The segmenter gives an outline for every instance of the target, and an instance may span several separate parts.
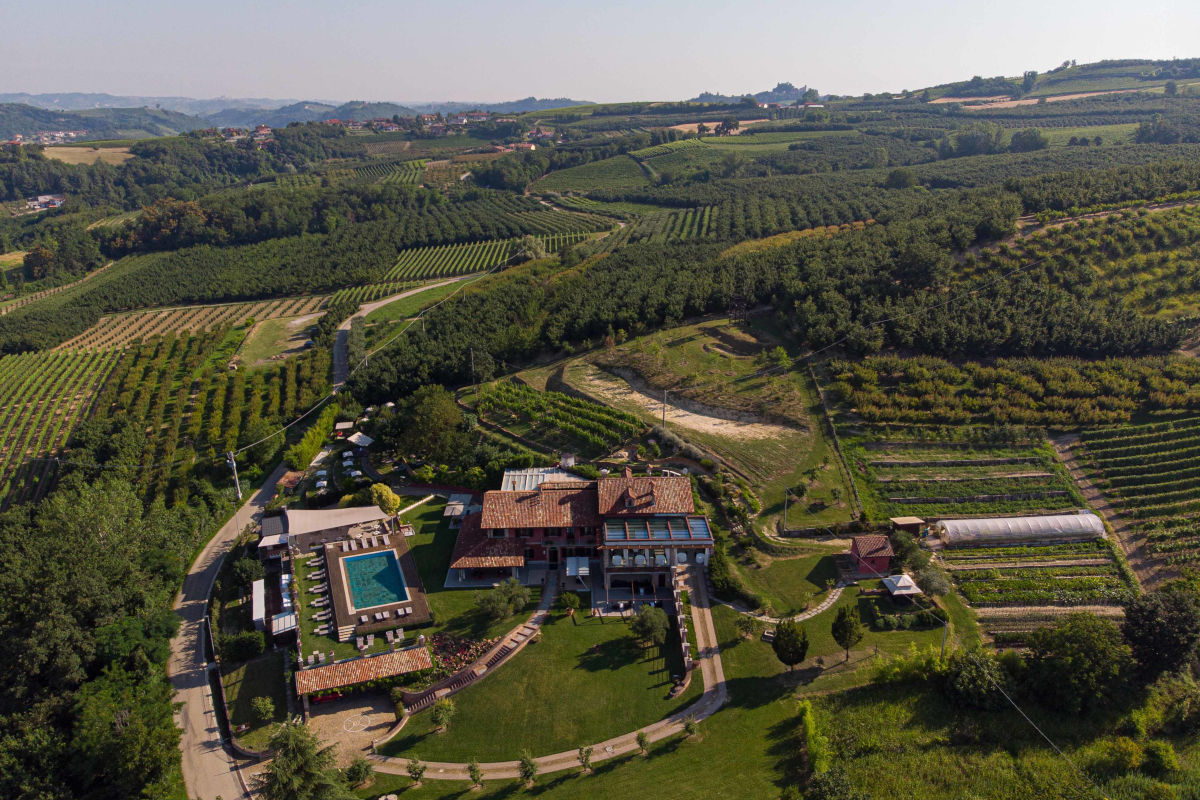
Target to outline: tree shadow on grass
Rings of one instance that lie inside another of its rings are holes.
[[[768,745],[767,752],[778,759],[778,770],[781,777],[775,784],[780,787],[800,784],[804,778],[803,738],[799,733],[799,725],[796,715],[790,713],[767,730]]]
[[[631,638],[623,637],[595,644],[579,657],[577,666],[587,671],[596,672],[607,670],[616,670],[642,660],[642,650]]]
[[[616,756],[598,763],[593,766],[593,776],[610,772],[620,767],[630,763],[635,759],[642,757],[635,752]]]
[[[554,775],[554,777],[544,782],[539,782],[532,788],[526,791],[528,794],[535,795],[541,794],[556,788],[579,776],[576,770],[564,770]]]
[[[412,752],[417,747],[434,735],[433,731],[429,730],[422,733],[412,732],[406,734],[403,732],[381,746],[379,751],[384,755],[399,757],[403,754]],[[405,731],[410,727],[406,724]]]

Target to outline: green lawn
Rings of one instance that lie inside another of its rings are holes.
[[[649,181],[641,166],[632,158],[626,155],[620,155],[567,169],[550,172],[530,187],[533,192],[561,192],[572,191],[581,192],[600,189],[637,188],[649,186]]]
[[[463,288],[463,284],[458,281],[448,284],[427,289],[411,296],[394,301],[373,311],[366,316],[367,335],[368,341],[372,343],[380,341],[396,330],[394,326],[411,318],[428,305],[434,303]]]
[[[240,352],[241,359],[246,364],[252,366],[268,360],[273,356],[280,354],[287,350],[301,346],[307,338],[307,325],[293,326],[295,318],[277,318],[260,321],[247,337]]]
[[[764,643],[738,639],[734,626],[736,614],[723,606],[713,611],[730,697],[728,704],[713,717],[701,723],[700,740],[686,742],[679,736],[652,745],[649,756],[628,755],[597,764],[593,775],[584,776],[573,770],[540,776],[533,794],[553,800],[599,800],[644,794],[649,788],[659,800],[722,800],[733,796],[742,800],[776,800],[797,763],[795,704],[797,687],[824,689],[837,687],[833,680],[813,677],[804,667],[788,672]],[[464,797],[465,783],[428,780],[428,775],[422,788],[404,790],[406,800],[448,799]],[[375,785],[359,794],[366,798],[411,786],[408,777],[376,774]],[[482,791],[467,796],[496,800],[521,793],[515,781],[487,782]],[[899,651],[926,637],[908,632],[888,632],[887,651]],[[904,769],[920,771],[920,760],[912,753]],[[911,797],[924,797],[922,782],[915,780]],[[847,674],[858,683],[866,681],[865,669]],[[918,694],[922,701],[942,705],[937,695]],[[851,683],[835,667],[828,674],[846,684]],[[461,703],[453,725],[461,726],[465,710]],[[822,717],[828,733],[841,726]],[[813,700],[823,709],[824,698],[818,697]],[[917,716],[910,723],[920,725],[923,717]],[[548,716],[541,716],[538,724],[547,724]],[[429,757],[420,747],[417,751],[423,759]],[[852,757],[845,765],[853,769]]]
[[[749,548],[752,558],[734,560],[735,568],[742,578],[745,585],[771,606],[772,616],[790,616],[820,603],[826,595],[826,590],[837,581],[837,572],[833,557],[824,549],[818,553],[786,558],[764,556]]]
[[[458,709],[449,732],[438,734],[432,730],[431,714],[416,715],[396,738],[382,748],[389,755],[417,754],[425,760],[500,760],[514,758],[526,747],[536,754],[545,754],[600,741],[661,719],[697,700],[702,690],[701,681],[695,679],[681,698],[669,698],[673,675],[681,674],[682,667],[676,647],[642,649],[634,642],[624,619],[580,616],[573,620],[557,613],[543,627],[543,639],[528,646],[494,674],[453,697]]]
[[[267,745],[274,724],[286,720],[288,688],[284,680],[285,651],[277,650],[230,669],[223,669],[222,674],[231,721],[236,737],[244,746],[254,749],[262,749]],[[251,707],[252,699],[263,696],[271,698],[274,704],[274,717],[267,722],[263,722]],[[236,733],[238,726],[248,724],[250,729],[240,733]]]

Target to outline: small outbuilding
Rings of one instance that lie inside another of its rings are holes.
[[[923,594],[923,593],[912,578],[906,574],[885,577],[882,581],[882,583],[892,597],[904,597],[906,598]]]
[[[919,535],[922,527],[925,525],[925,521],[921,518],[913,516],[905,516],[903,517],[895,517],[890,519],[893,530],[899,530],[907,532],[914,535]]]
[[[880,534],[853,537],[851,548],[851,559],[858,572],[879,575],[887,575],[890,571],[892,558],[894,554],[888,537]]]

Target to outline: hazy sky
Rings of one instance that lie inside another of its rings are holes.
[[[0,0],[0,92],[92,91],[119,94],[393,100],[507,100],[530,95],[591,100],[682,99],[706,90],[733,93],[762,90],[786,80],[838,94],[901,90],[972,77],[1045,70],[1067,59],[1200,57],[1200,3],[1195,0],[1001,0],[862,0],[767,2],[581,0],[425,0],[292,0],[286,3],[237,0],[125,0],[115,3]]]

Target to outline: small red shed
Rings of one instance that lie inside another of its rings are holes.
[[[877,534],[853,537],[851,548],[851,556],[855,566],[859,572],[883,576],[890,574],[890,562],[894,554],[889,540],[887,536]]]

